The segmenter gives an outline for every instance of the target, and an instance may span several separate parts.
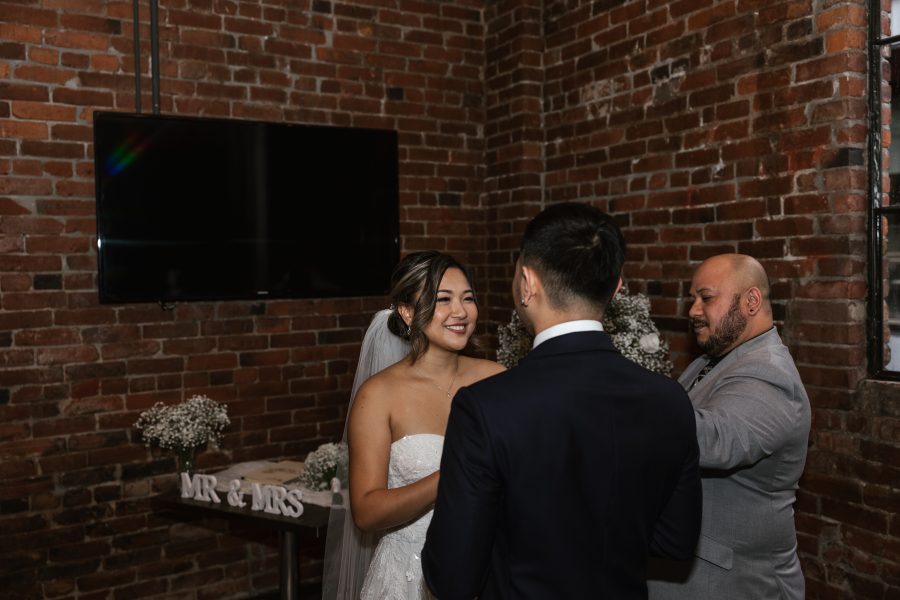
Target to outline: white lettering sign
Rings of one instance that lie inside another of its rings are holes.
[[[236,479],[229,482],[229,490],[227,498],[229,505],[242,508],[246,506],[246,502],[243,499],[240,489],[241,484],[240,480]]]
[[[283,515],[289,517],[298,517],[303,514],[302,491],[298,489],[289,490],[280,486],[253,484],[251,486],[251,510]],[[208,475],[181,473],[181,497],[185,498],[214,503],[222,503],[215,490],[217,482],[215,476]],[[229,482],[229,489],[226,500],[230,506],[244,508],[247,504],[243,499],[241,492],[241,482],[238,478]]]
[[[195,474],[192,476],[185,472],[181,472],[181,497],[209,502],[220,503],[221,501],[215,491],[215,487],[217,483],[216,476]]]

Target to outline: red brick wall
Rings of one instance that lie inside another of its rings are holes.
[[[591,200],[619,217],[631,246],[627,276],[632,290],[647,293],[681,368],[695,352],[685,333],[685,294],[693,265],[717,251],[744,251],[760,257],[773,277],[776,312],[811,395],[815,413],[809,460],[796,508],[809,598],[887,598],[900,593],[900,532],[897,528],[898,396],[896,388],[865,380],[865,5],[861,2],[655,0],[447,2],[337,3],[317,0],[264,6],[240,2],[163,2],[161,17],[163,112],[397,128],[401,139],[401,215],[405,249],[446,248],[475,266],[486,316],[497,322],[508,319],[510,266],[523,224],[547,202]],[[297,455],[338,433],[361,330],[382,299],[185,304],[166,314],[154,306],[96,305],[90,113],[94,109],[132,109],[131,4],[76,0],[66,3],[0,2],[0,316],[0,536],[0,586],[49,596],[238,595],[275,586],[272,545],[246,544],[249,534],[177,525],[153,516],[147,497],[172,484],[173,461],[139,446],[131,426],[139,409],[200,390],[228,402],[236,421],[222,451],[201,456],[201,468],[247,458]]]
[[[0,2],[0,397],[0,590],[15,597],[134,598],[158,594],[185,597],[242,597],[277,585],[273,536],[264,532],[231,531],[220,521],[198,527],[157,517],[148,498],[174,485],[174,461],[168,454],[146,451],[132,425],[139,412],[159,400],[172,402],[199,391],[228,404],[232,425],[221,450],[199,456],[201,470],[247,459],[303,456],[312,447],[339,437],[359,343],[371,313],[385,305],[384,298],[298,301],[186,303],[166,312],[155,305],[97,305],[91,115],[94,110],[133,110],[132,3],[76,0],[69,2]],[[163,0],[160,13],[161,110],[170,113],[398,129],[400,136],[401,215],[404,251],[433,247],[451,251],[483,272],[486,224],[482,205],[483,27],[479,3],[402,1],[394,4],[314,0],[278,3]],[[149,15],[143,5],[143,108],[150,110]],[[303,555],[313,559],[321,554],[322,540],[308,542]],[[317,578],[320,565],[308,562],[302,575]]]
[[[484,194],[489,208],[487,249],[488,287],[485,294],[492,321],[508,323],[512,309],[510,284],[513,265],[521,234],[527,221],[541,209],[543,201],[543,77],[543,10],[541,1],[487,3],[485,11],[486,34],[485,41],[485,98],[484,159],[485,167]]]

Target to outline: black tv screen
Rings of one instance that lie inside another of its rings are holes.
[[[99,296],[103,303],[236,299],[301,298],[382,295],[388,290],[390,271],[399,258],[398,171],[397,135],[395,131],[231,120],[100,112],[93,117],[96,178]]]

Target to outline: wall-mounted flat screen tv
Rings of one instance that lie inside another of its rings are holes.
[[[334,297],[380,295],[388,291],[390,271],[399,258],[398,169],[397,135],[396,131],[233,120],[100,112],[94,118],[99,296],[102,303],[157,301]]]

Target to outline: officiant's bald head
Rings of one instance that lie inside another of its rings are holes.
[[[752,256],[734,253],[727,253],[714,256],[704,261],[697,269],[698,274],[705,269],[713,272],[715,277],[724,283],[734,286],[736,291],[743,292],[754,287],[759,288],[765,308],[771,309],[770,300],[770,284],[766,271],[759,261]]]
[[[694,273],[690,289],[691,303],[689,312],[691,327],[702,350],[709,356],[721,356],[742,343],[773,327],[769,279],[763,267],[754,257],[740,254],[721,254],[710,258],[701,263]]]

